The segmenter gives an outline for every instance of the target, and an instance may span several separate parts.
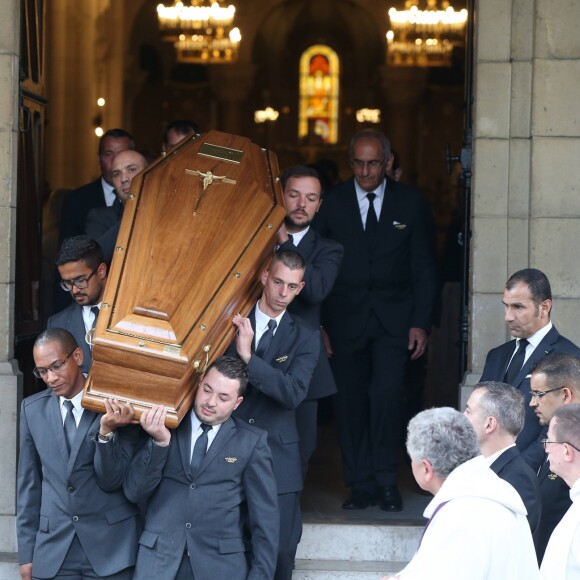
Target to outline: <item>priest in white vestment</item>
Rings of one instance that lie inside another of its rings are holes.
[[[417,551],[410,563],[393,578],[404,580],[538,580],[539,572],[531,533],[526,516],[526,510],[520,496],[513,487],[494,473],[480,454],[478,438],[471,424],[463,414],[451,408],[438,408],[420,412],[408,425],[407,449],[412,461],[413,474],[420,487],[435,495],[423,514],[429,519]]]

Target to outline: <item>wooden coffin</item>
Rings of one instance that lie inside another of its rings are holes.
[[[214,131],[192,139],[157,161],[133,179],[130,198],[126,204],[101,310],[93,338],[93,363],[83,396],[83,407],[104,413],[104,398],[113,397],[133,403],[138,415],[153,404],[162,404],[168,408],[167,426],[175,428],[190,408],[200,376],[211,361],[221,355],[234,336],[233,314],[248,312],[261,292],[259,277],[272,255],[277,231],[285,217],[276,156],[242,137]]]

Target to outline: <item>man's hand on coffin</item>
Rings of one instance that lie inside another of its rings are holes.
[[[285,224],[283,223],[277,233],[277,244],[280,245],[288,241],[289,237],[288,236],[288,232]]]
[[[167,411],[166,407],[159,405],[154,405],[149,409],[145,410],[140,417],[140,422],[141,426],[152,438],[155,444],[164,447],[170,444],[171,437],[171,433],[165,425]]]
[[[252,343],[254,335],[254,332],[251,325],[250,319],[242,317],[239,313],[233,316],[233,323],[238,329],[235,337],[238,356],[247,364],[252,356]]]
[[[104,400],[106,412],[101,418],[99,431],[101,435],[105,436],[121,427],[125,426],[132,422],[134,415],[134,410],[131,404],[120,401],[114,398],[108,398]]]

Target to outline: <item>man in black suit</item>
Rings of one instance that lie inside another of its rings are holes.
[[[560,352],[552,352],[539,361],[532,372],[531,381],[531,396],[530,407],[535,413],[542,427],[548,427],[556,410],[565,405],[580,402],[580,357]],[[551,472],[548,458],[545,456],[538,473],[539,488],[542,499],[542,511],[540,523],[539,535],[536,548],[539,562],[541,563],[549,539],[553,531],[571,505],[569,486],[562,478]]]
[[[527,511],[527,516],[534,540],[538,537],[541,509],[541,500],[537,475],[523,459],[515,444],[516,438],[523,428],[525,415],[524,398],[518,390],[504,383],[492,382],[484,382],[476,385],[466,405],[465,415],[473,426],[478,438],[482,455],[485,457],[491,469],[500,477],[512,485],[520,495]]]
[[[413,361],[424,354],[437,294],[435,263],[433,256],[434,240],[430,211],[418,191],[384,177],[391,158],[389,140],[380,131],[364,130],[352,136],[350,147],[350,163],[355,176],[327,194],[313,225],[321,235],[338,241],[344,248],[344,256],[334,288],[323,306],[323,322],[334,351],[331,363],[337,385],[336,418],[341,448],[345,483],[351,487],[351,495],[343,504],[343,509],[362,509],[373,503],[376,493],[381,509],[400,512],[403,503],[397,486],[400,439],[402,428],[405,365],[410,356]]]
[[[320,316],[321,303],[331,291],[337,276],[343,253],[343,247],[333,240],[323,238],[309,226],[323,201],[320,178],[316,170],[306,166],[292,166],[286,170],[282,176],[282,183],[284,202],[287,213],[284,223],[278,233],[279,250],[293,250],[301,254],[306,263],[303,289],[288,307],[288,311],[299,316],[314,328],[319,329],[321,321]],[[307,397],[296,409],[296,420],[300,439],[299,444],[303,477],[305,479],[309,460],[316,447],[318,399],[333,395],[337,390],[328,358],[325,353],[321,338],[321,347],[319,359],[310,384]]]
[[[565,352],[580,356],[580,350],[574,343],[560,335],[551,322],[552,295],[549,281],[544,273],[536,269],[529,268],[517,272],[508,279],[503,296],[505,319],[511,334],[515,339],[493,349],[488,353],[482,376],[480,381],[494,381],[507,383],[518,389],[524,396],[526,404],[526,416],[523,430],[517,438],[516,443],[522,455],[533,470],[537,470],[545,459],[545,454],[541,444],[547,430],[540,425],[533,410],[529,405],[531,400],[530,389],[530,376],[535,365],[547,354],[553,351]]]
[[[249,386],[244,402],[234,413],[236,417],[268,432],[268,444],[272,452],[280,515],[280,543],[274,580],[291,580],[296,547],[301,537],[301,520],[299,497],[302,486],[298,431],[296,426],[295,409],[305,399],[312,376],[318,360],[320,345],[319,331],[310,327],[287,312],[287,307],[304,286],[304,259],[295,251],[282,250],[275,254],[268,269],[261,274],[263,293],[247,318],[235,314],[233,322],[237,329],[236,338],[227,351],[228,355],[237,356],[249,366]]]
[[[112,175],[115,193],[117,198],[112,206],[93,208],[87,216],[85,229],[86,235],[96,240],[102,248],[104,261],[110,266],[113,255],[117,237],[120,229],[124,206],[130,194],[132,179],[149,165],[147,159],[139,152],[132,150],[127,150],[119,153],[112,162]]]
[[[112,171],[112,163],[116,155],[122,151],[135,148],[133,137],[126,131],[122,129],[111,129],[104,133],[99,142],[98,159],[102,175],[95,181],[82,186],[70,192],[65,199],[62,206],[59,238],[60,242],[69,237],[85,234],[85,224],[88,213],[92,208],[112,206],[116,198],[113,188]]]
[[[272,469],[272,457],[265,432],[230,416],[242,402],[248,379],[248,372],[245,364],[237,358],[221,357],[210,365],[200,382],[191,411],[174,431],[165,428],[166,408],[155,405],[140,416],[140,424],[150,437],[131,463],[124,485],[126,496],[135,503],[148,502],[144,530],[141,536],[134,579],[175,579],[194,578],[198,580],[230,579],[239,580],[272,578],[276,561],[279,527],[276,483]],[[110,453],[104,465],[113,473],[118,459]]]
[[[82,370],[85,374],[89,372],[92,360],[91,348],[86,339],[90,339],[89,331],[95,327],[107,279],[107,266],[104,262],[100,246],[93,240],[84,235],[66,239],[63,243],[57,256],[56,262],[61,279],[60,285],[63,290],[70,293],[74,301],[71,305],[49,318],[47,324],[47,328],[64,328],[70,332],[83,352]]]

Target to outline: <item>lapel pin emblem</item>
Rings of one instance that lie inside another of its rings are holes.
[[[234,463],[238,461],[237,457],[225,457],[225,461],[229,463]]]
[[[284,362],[288,359],[288,355],[284,355],[284,356],[279,357],[275,359],[277,363],[278,362]]]
[[[550,480],[556,480],[558,476],[556,474],[552,473],[551,473],[547,475]]]
[[[393,220],[393,226],[397,229],[401,230],[406,228],[406,224],[401,223],[395,220],[394,222]]]

